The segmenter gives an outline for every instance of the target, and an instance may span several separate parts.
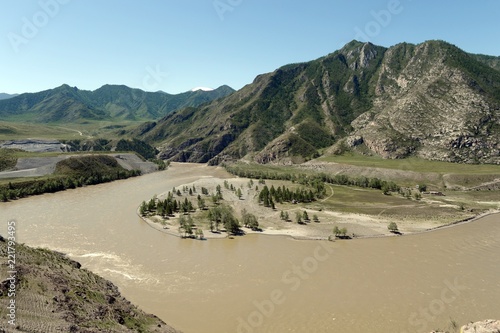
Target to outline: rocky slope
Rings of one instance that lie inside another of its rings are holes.
[[[110,332],[114,333],[123,332],[142,332],[173,333],[177,332],[155,316],[146,314],[121,296],[116,286],[110,282],[80,267],[79,263],[71,260],[58,253],[43,249],[35,249],[22,245],[16,245],[16,257],[15,298],[8,296],[11,282],[7,267],[7,244],[5,239],[0,236],[0,302],[0,332],[20,332],[41,333],[64,332]],[[8,312],[7,307],[11,299],[15,299],[16,309],[16,325],[11,326],[6,320]]]
[[[391,158],[402,158],[413,155],[428,159],[472,163],[500,163],[500,74],[495,57],[471,55],[450,44],[440,41],[430,41],[417,45],[402,43],[389,48],[353,41],[334,53],[311,62],[287,65],[271,73],[258,76],[253,83],[227,97],[197,108],[187,108],[166,116],[160,121],[144,125],[139,133],[142,138],[162,145],[162,157],[178,161],[207,162],[216,163],[228,159],[250,158],[262,163],[279,162],[300,162],[323,153],[338,153],[349,150]]]

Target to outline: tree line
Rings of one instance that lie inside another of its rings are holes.
[[[38,195],[46,193],[52,193],[69,189],[114,181],[115,180],[124,179],[141,175],[141,170],[124,170],[126,169],[109,172],[95,173],[86,176],[80,175],[62,175],[48,179],[44,179],[24,181],[0,185],[0,197],[2,201],[6,202],[6,201],[18,199],[34,195]]]
[[[335,185],[355,186],[365,188],[369,188],[381,190],[384,194],[388,194],[391,192],[399,192],[401,187],[392,181],[386,181],[376,177],[369,178],[364,176],[352,177],[342,174],[336,174],[336,175],[324,173],[310,174],[290,172],[282,171],[284,172],[256,170],[251,170],[236,164],[224,164],[225,169],[232,174],[241,177],[259,179],[283,180],[310,186],[315,187],[317,192],[325,191],[325,183]]]

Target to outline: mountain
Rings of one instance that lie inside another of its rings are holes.
[[[36,93],[27,93],[5,100],[0,100],[0,120],[21,120],[41,123],[64,122],[75,122],[89,120],[152,120],[160,118],[171,112],[190,106],[196,106],[231,94],[234,90],[226,85],[212,91],[191,91],[175,95],[162,92],[147,92],[121,85],[106,85],[94,91],[87,91],[65,85],[56,88]]]
[[[17,94],[12,94],[0,93],[0,100],[8,99],[14,97],[19,95]]]
[[[258,76],[253,83],[226,97],[198,107],[189,107],[170,114],[157,122],[143,125],[139,133],[143,139],[161,145],[162,157],[178,161],[219,163],[224,160],[247,158],[261,163],[276,162],[300,162],[323,153],[331,154],[353,151],[390,158],[401,158],[412,156],[435,160],[472,163],[476,162],[500,164],[500,75],[493,57],[469,54],[444,41],[428,41],[417,45],[404,43],[387,48],[357,41],[352,41],[336,52],[310,62],[286,65],[272,72]]]

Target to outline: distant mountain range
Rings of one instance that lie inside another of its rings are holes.
[[[0,100],[8,99],[14,97],[19,95],[17,94],[12,94],[0,93]]]
[[[161,157],[179,161],[218,163],[222,161],[244,158],[263,163],[279,163],[300,162],[324,153],[334,154],[349,151],[382,156],[386,158],[400,158],[416,156],[428,159],[472,163],[476,162],[500,164],[500,57],[469,54],[444,41],[429,41],[417,45],[402,43],[389,48],[353,41],[336,52],[310,62],[286,65],[273,72],[258,76],[253,83],[226,97],[198,107],[189,107],[169,114],[159,121],[145,124],[138,128],[135,135],[161,146]]]
[[[235,91],[228,86],[223,86],[211,91],[196,90],[174,95],[162,92],[147,92],[121,85],[106,85],[94,91],[81,90],[67,85],[63,85],[56,88],[36,93],[26,93],[7,99],[0,100],[0,120],[37,122],[38,123],[72,123],[93,120],[152,120],[160,118],[172,112],[186,107],[195,106],[226,96]]]

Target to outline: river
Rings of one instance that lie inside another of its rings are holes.
[[[474,222],[423,234],[399,237],[330,242],[299,241],[277,236],[249,235],[232,239],[200,241],[180,239],[154,230],[136,215],[137,206],[143,201],[172,188],[205,177],[230,177],[221,169],[200,165],[174,163],[168,170],[120,181],[34,197],[0,204],[1,233],[5,234],[8,220],[17,220],[18,240],[32,246],[48,248],[66,253],[86,268],[114,282],[124,296],[147,312],[154,313],[174,327],[187,333],[262,332],[427,332],[437,328],[448,328],[453,319],[460,325],[470,321],[500,317],[500,215],[491,215]]]

